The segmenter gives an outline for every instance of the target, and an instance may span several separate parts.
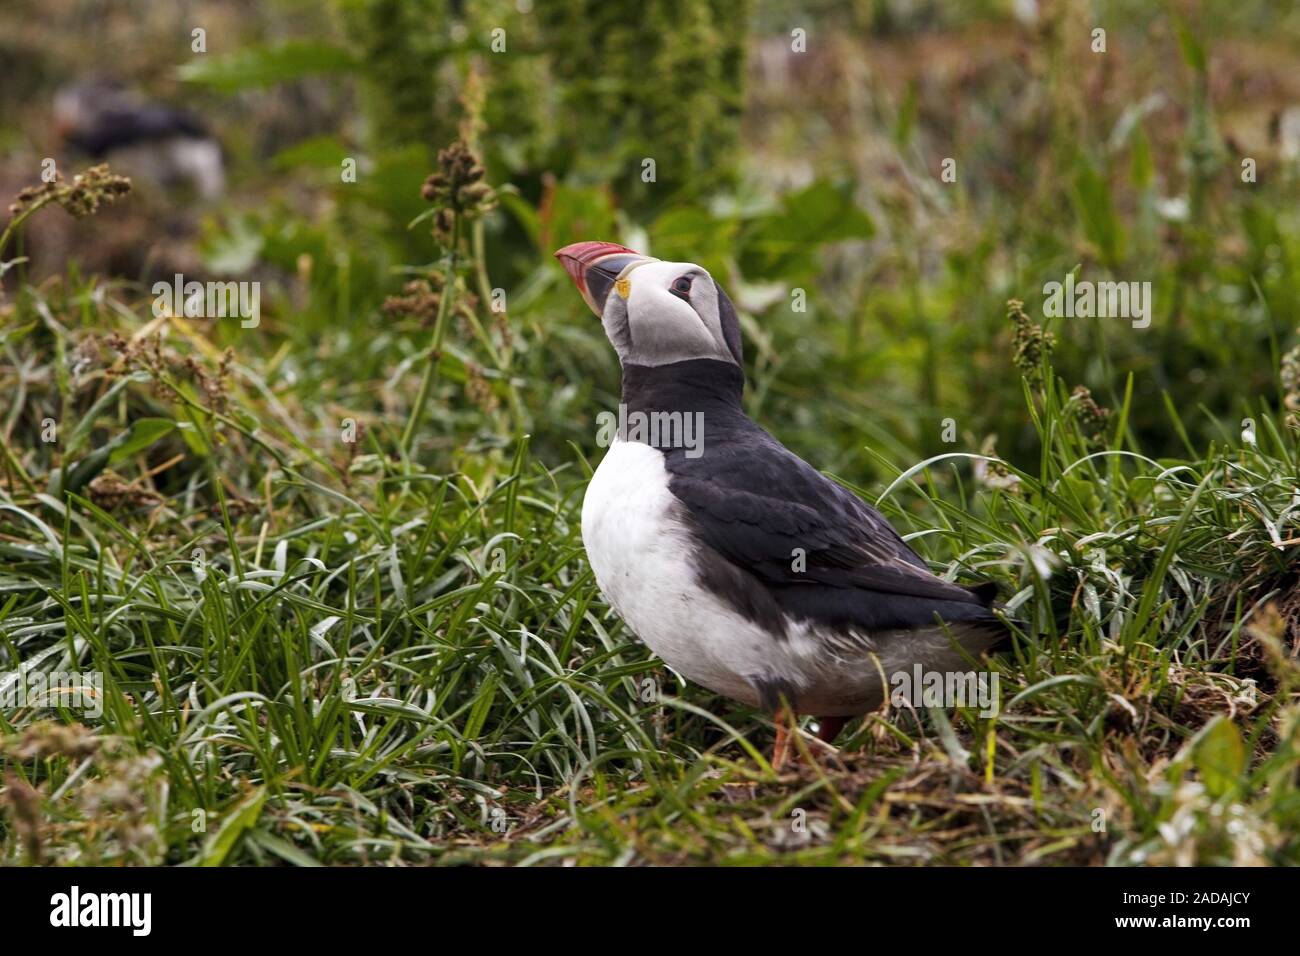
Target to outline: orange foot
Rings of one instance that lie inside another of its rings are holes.
[[[787,708],[782,708],[774,714],[775,736],[770,764],[775,772],[781,772],[790,761],[790,736],[798,718]],[[817,739],[827,745],[828,756],[834,760],[834,750],[829,746],[851,718],[839,716],[817,718],[818,728],[816,735]]]

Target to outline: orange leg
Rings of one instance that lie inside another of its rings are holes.
[[[774,771],[779,772],[783,770],[789,758],[789,741],[790,727],[795,719],[793,713],[785,706],[781,706],[774,715],[775,733],[771,763]]]
[[[783,705],[774,715],[775,733],[771,762],[774,771],[779,772],[783,770],[791,758],[791,735],[797,732],[796,726],[797,717],[788,706]],[[816,738],[829,746],[851,718],[841,716],[817,717],[818,729]],[[830,753],[835,753],[831,748]]]

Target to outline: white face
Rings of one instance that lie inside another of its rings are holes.
[[[719,287],[702,267],[691,263],[669,262],[651,259],[632,263],[623,271],[609,292],[602,318],[602,323],[623,364],[658,366],[693,359],[712,359],[738,364],[739,330],[734,329],[735,351],[728,344]],[[726,310],[730,323],[736,322],[728,302]]]

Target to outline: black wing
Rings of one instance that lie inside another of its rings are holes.
[[[882,630],[932,626],[938,617],[947,622],[996,620],[990,609],[991,588],[967,589],[934,576],[879,512],[815,470],[746,418],[738,433],[706,446],[704,455],[691,459],[678,449],[666,454],[671,491],[682,504],[685,518],[701,540],[705,582],[721,595],[727,593],[742,612],[771,626],[773,604],[791,617],[869,633]]]
[[[143,104],[136,106],[111,106],[92,116],[90,121],[69,133],[69,142],[92,157],[100,157],[116,149],[160,141],[179,136],[198,138],[206,138],[208,134],[205,124],[192,113],[157,104]]]

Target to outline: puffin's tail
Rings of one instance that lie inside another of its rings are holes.
[[[981,628],[1000,635],[996,643],[986,648],[991,652],[1009,649],[1011,642],[1012,628],[1024,629],[1028,624],[1022,620],[1006,615],[1004,606],[996,601],[998,590],[996,582],[988,581],[973,585],[962,585],[966,590],[976,597],[980,604],[991,612],[998,611],[1004,612],[1001,617],[990,613],[987,622],[980,621]]]

